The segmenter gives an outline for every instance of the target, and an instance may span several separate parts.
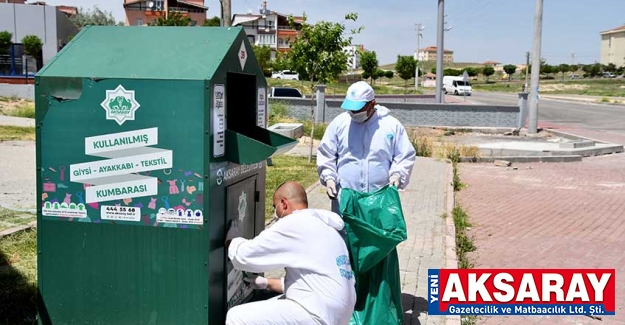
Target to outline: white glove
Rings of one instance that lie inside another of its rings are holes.
[[[396,174],[391,175],[390,179],[389,177],[389,182],[391,186],[399,187],[400,183],[400,179],[399,175],[395,173]]]
[[[226,241],[231,240],[237,237],[241,237],[239,228],[237,223],[235,222],[233,222],[228,231],[226,235]]]
[[[244,277],[244,281],[251,284],[251,285],[254,289],[258,289],[263,290],[267,288],[268,284],[268,280],[267,278],[252,274],[251,274]]]
[[[326,181],[326,186],[327,194],[330,199],[335,200],[337,199],[337,195],[336,185],[335,181],[330,179]]]

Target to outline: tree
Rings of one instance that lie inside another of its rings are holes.
[[[562,81],[564,81],[565,75],[566,73],[570,71],[570,66],[567,64],[561,64],[558,66],[558,70],[562,73]]]
[[[389,70],[385,71],[385,77],[389,79],[392,79],[394,76],[394,72],[392,70]]]
[[[433,67],[431,70],[432,75],[433,74],[436,74],[436,67]]]
[[[444,76],[458,76],[462,75],[462,70],[455,69],[451,68],[447,68],[446,70],[445,68],[443,72]]]
[[[468,67],[463,70],[466,71],[469,76],[470,77],[474,77],[478,75],[478,70],[472,67]]]
[[[367,72],[363,72],[361,75],[362,78],[366,80],[367,79],[368,79],[372,77],[371,74],[370,74]]]
[[[269,46],[265,45],[261,46],[253,45],[253,50],[257,60],[259,64],[265,75],[271,74],[271,49]]]
[[[278,52],[276,53],[276,57],[274,60],[271,64],[273,70],[276,71],[288,70],[292,70],[292,67],[289,61],[288,52]]]
[[[27,54],[37,58],[41,53],[43,44],[41,40],[38,36],[34,35],[27,35],[22,39],[22,43],[24,47],[24,52]]]
[[[482,70],[483,75],[486,76],[487,80],[488,83],[489,81],[489,77],[493,75],[495,72],[494,68],[491,66],[484,66]]]
[[[362,68],[364,72],[366,72],[369,77],[372,78],[375,71],[377,71],[378,66],[378,62],[376,52],[374,51],[363,51],[360,56],[360,63]]]
[[[190,17],[186,17],[181,14],[183,13],[177,12],[170,12],[167,18],[162,17],[162,16],[155,20],[150,23],[151,26],[188,26],[193,25],[193,21]]]
[[[6,53],[11,47],[13,34],[8,31],[3,31],[1,32],[0,33],[0,53]]]
[[[510,83],[512,75],[515,73],[517,68],[516,65],[508,64],[503,67],[504,70],[508,76],[508,80]]]
[[[315,86],[320,83],[324,84],[331,80],[337,80],[343,71],[347,70],[348,64],[348,55],[343,49],[351,44],[352,37],[347,34],[345,24],[325,21],[319,21],[312,25],[307,23],[307,17],[304,12],[302,19],[300,34],[295,39],[291,46],[291,50],[289,54],[289,62],[304,80],[310,80],[310,87],[311,93],[315,93]],[[311,162],[312,155],[314,128],[314,99],[311,95],[311,140],[308,161]],[[345,16],[345,20],[357,21],[358,15],[355,13],[350,13]],[[293,16],[289,16],[289,23],[292,29],[296,29]],[[352,35],[360,32],[363,27],[351,30]]]
[[[580,69],[579,65],[572,65],[569,67],[569,71],[574,73],[578,71]]]
[[[221,20],[219,17],[215,16],[213,18],[209,19],[205,19],[203,25],[201,26],[212,26],[217,27],[221,26]]]
[[[123,25],[122,22],[117,23],[111,12],[102,10],[96,6],[91,10],[85,10],[81,8],[76,12],[78,13],[69,19],[80,29],[88,25]]]
[[[608,65],[604,66],[604,69],[602,69],[606,72],[615,72],[617,70],[617,66],[613,63],[609,63]]]
[[[400,78],[402,78],[405,82],[405,91],[406,89],[408,80],[414,77],[414,74],[416,70],[416,61],[413,56],[404,56],[398,55],[396,64],[395,69]]]

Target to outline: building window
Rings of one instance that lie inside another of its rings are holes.
[[[143,19],[136,19],[136,26],[143,26]]]

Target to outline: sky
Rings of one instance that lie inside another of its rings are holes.
[[[267,8],[284,14],[300,15],[305,12],[310,22],[322,20],[342,22],[346,13],[358,13],[357,23],[349,22],[348,28],[364,26],[364,30],[353,38],[352,44],[362,44],[365,48],[376,52],[380,65],[395,62],[398,54],[412,56],[417,46],[415,24],[420,23],[425,25],[419,47],[436,46],[436,27],[438,11],[438,0],[268,0]],[[516,64],[525,63],[525,53],[532,50],[535,0],[445,0],[446,27],[453,27],[444,34],[445,48],[454,51],[454,62],[478,62],[493,61]],[[600,60],[600,32],[625,25],[625,0],[544,0],[541,55],[550,64],[593,63]],[[66,5],[89,8],[95,5],[112,13],[117,20],[124,21],[123,0],[45,0],[50,5]],[[232,0],[232,13],[246,13],[249,9],[257,13],[262,0]],[[208,17],[220,16],[219,0],[206,0],[205,5],[209,8]]]

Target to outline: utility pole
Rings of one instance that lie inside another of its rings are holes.
[[[528,88],[528,78],[530,71],[530,53],[528,50],[526,53],[526,60],[525,79],[525,84],[524,82],[523,92],[526,92]]]
[[[529,113],[528,134],[537,134],[539,95],[539,85],[541,57],[542,28],[543,12],[543,0],[536,0],[535,16],[534,21],[533,53],[532,64],[533,68],[531,72],[531,84],[529,104]]]
[[[571,65],[574,65],[575,63],[575,53],[572,53],[571,56]]]
[[[223,26],[232,26],[232,21],[231,4],[231,0],[221,0],[222,4],[222,8],[223,15],[222,13],[223,19]]]
[[[415,89],[418,89],[419,81],[419,66],[420,60],[419,56],[420,48],[420,39],[422,36],[421,32],[426,27],[423,27],[421,23],[417,23],[419,24],[416,24],[417,36],[417,47],[416,56],[417,62],[415,72]]]
[[[436,75],[436,92],[435,97],[437,103],[443,103],[442,89],[443,69],[444,40],[444,27],[445,23],[444,8],[444,0],[438,0],[438,15],[437,42],[437,52]]]

